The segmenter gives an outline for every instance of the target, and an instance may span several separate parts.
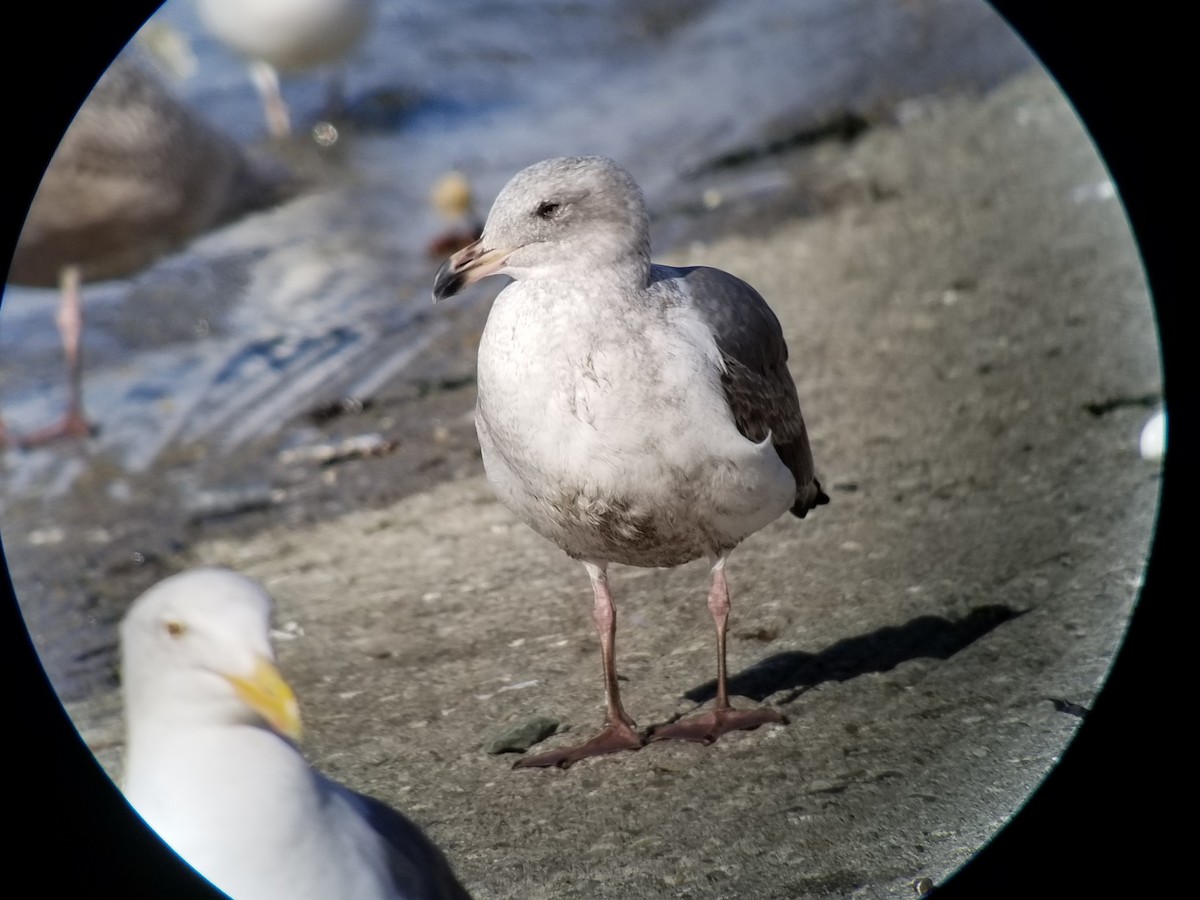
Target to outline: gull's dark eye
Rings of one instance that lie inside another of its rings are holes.
[[[168,634],[173,637],[179,637],[183,635],[186,630],[185,626],[181,623],[174,621],[167,621],[164,627]]]
[[[560,203],[549,201],[543,201],[538,206],[535,213],[539,218],[546,219],[551,219],[556,217],[562,208]]]

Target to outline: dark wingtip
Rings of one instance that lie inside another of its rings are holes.
[[[800,518],[804,518],[808,512],[816,506],[825,505],[830,502],[830,498],[821,488],[818,480],[814,479],[804,497],[798,497],[796,502],[790,510],[792,514]]]
[[[812,505],[814,506],[827,504],[830,502],[830,498],[822,489],[818,480],[814,479],[813,483],[817,491],[817,496]]]

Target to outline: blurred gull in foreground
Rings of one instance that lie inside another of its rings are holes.
[[[502,502],[539,533],[586,566],[594,593],[594,620],[600,637],[607,713],[604,731],[580,745],[524,758],[517,765],[565,767],[588,756],[639,748],[645,740],[621,705],[615,665],[615,610],[606,573],[609,562],[648,567],[676,566],[707,555],[713,566],[708,603],[717,636],[717,695],[715,709],[653,730],[649,740],[675,739],[710,742],[724,733],[784,720],[773,708],[733,709],[727,697],[725,643],[730,602],[725,573],[726,557],[741,541],[788,511],[799,517],[829,500],[818,484],[780,324],[761,296],[742,280],[712,267],[674,268],[651,264],[647,215],[640,190],[629,174],[604,157],[544,160],[514,175],[495,201],[479,240],[449,258],[435,277],[434,298],[446,298],[486,275],[505,274],[515,279],[493,304],[479,347],[476,422],[487,476]]]
[[[251,77],[262,99],[267,124],[272,137],[281,138],[291,134],[291,117],[280,88],[279,76],[338,62],[359,42],[371,18],[371,0],[197,0],[201,20],[215,37],[249,60]],[[342,102],[342,75],[338,70],[330,79],[327,97],[327,115],[336,115]]]
[[[274,665],[269,638],[270,598],[257,582],[226,569],[193,569],[162,581],[133,602],[121,625],[122,678],[128,738],[123,792],[135,809],[176,852],[220,889],[240,900],[470,900],[444,856],[414,823],[383,803],[345,788],[311,769],[295,745],[301,723],[295,696]]]
[[[179,102],[156,77],[128,58],[120,57],[100,79],[67,130],[48,167],[32,203],[17,244],[7,278],[11,283],[41,287],[60,286],[61,298],[57,320],[66,359],[68,386],[67,411],[60,422],[18,439],[22,446],[34,446],[63,437],[85,437],[92,430],[83,413],[81,381],[82,281],[128,277],[202,233],[283,199],[290,179],[281,166],[249,157],[237,143]]]

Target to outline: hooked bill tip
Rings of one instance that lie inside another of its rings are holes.
[[[465,285],[465,276],[452,265],[452,260],[446,260],[439,269],[435,276],[432,296],[435,303],[455,295],[460,292]]]

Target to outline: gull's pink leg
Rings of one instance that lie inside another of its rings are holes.
[[[253,60],[250,65],[250,74],[262,101],[269,132],[273,138],[280,139],[289,137],[291,133],[291,121],[289,109],[283,97],[278,74],[274,67],[262,60]]]
[[[708,606],[713,618],[717,634],[717,661],[718,675],[717,694],[714,708],[706,713],[699,714],[653,730],[647,741],[670,740],[685,740],[710,744],[727,731],[753,729],[767,723],[786,723],[785,717],[775,710],[764,707],[748,710],[734,709],[729,705],[726,670],[726,639],[728,618],[731,604],[724,570],[727,554],[721,554],[713,566],[713,582],[708,599]]]
[[[81,272],[77,266],[68,266],[63,269],[60,280],[61,290],[60,305],[56,320],[63,346],[66,365],[68,395],[67,410],[59,422],[18,438],[18,445],[23,448],[38,446],[62,439],[87,437],[94,431],[84,416],[82,405],[82,355],[81,340],[83,328],[83,312],[81,294]]]
[[[615,635],[616,619],[615,608],[608,586],[605,564],[585,562],[592,584],[594,596],[593,618],[600,638],[606,701],[606,716],[605,727],[598,735],[579,745],[549,751],[520,759],[513,768],[557,766],[564,769],[580,759],[625,750],[638,750],[644,742],[635,729],[636,724],[625,712],[620,700],[615,663]]]

